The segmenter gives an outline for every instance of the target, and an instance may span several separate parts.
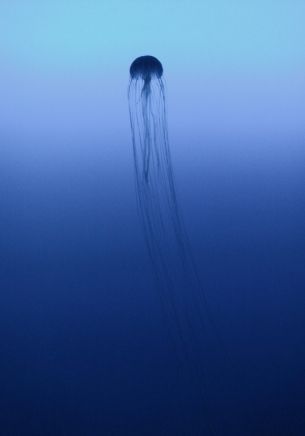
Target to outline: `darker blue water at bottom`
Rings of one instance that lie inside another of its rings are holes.
[[[114,166],[92,160],[93,151],[84,160],[60,159],[60,152],[54,161],[14,157],[9,146],[1,164],[1,222],[0,369],[0,434],[4,436],[39,435],[172,436],[209,434],[204,425],[208,420],[218,436],[255,435],[305,435],[305,421],[303,411],[305,384],[303,373],[305,362],[304,337],[305,278],[304,177],[297,159],[289,163],[275,160],[253,167],[248,163],[219,169],[212,167],[194,183],[188,173],[179,179],[178,192],[194,255],[214,320],[226,346],[228,358],[218,349],[199,364],[205,368],[207,404],[203,407],[192,368],[179,363],[168,335],[167,320],[161,308],[136,209],[131,160],[126,163],[126,170],[117,174]]]

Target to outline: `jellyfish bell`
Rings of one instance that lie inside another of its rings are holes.
[[[141,56],[135,59],[132,63],[130,67],[130,74],[131,78],[136,80],[142,78],[145,82],[149,82],[153,77],[160,79],[163,73],[163,68],[161,62],[156,58],[152,56],[146,55],[145,56]]]

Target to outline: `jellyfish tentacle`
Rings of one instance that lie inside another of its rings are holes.
[[[199,386],[203,403],[207,405],[207,376],[202,363],[207,352],[204,336],[210,326],[215,327],[193,257],[178,202],[173,171],[167,124],[165,89],[162,77],[163,67],[159,60],[151,56],[142,56],[134,61],[130,68],[130,79],[128,91],[130,123],[132,134],[132,141],[138,211],[142,225],[145,240],[152,265],[160,299],[169,318],[176,347],[184,364],[188,366],[200,381]],[[215,434],[208,419],[205,424],[209,434]]]

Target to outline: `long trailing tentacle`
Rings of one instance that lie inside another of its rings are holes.
[[[157,286],[162,304],[172,327],[172,331],[181,359],[188,363],[197,378],[201,380],[201,394],[206,404],[206,389],[207,378],[202,363],[208,354],[208,347],[205,334],[210,325],[214,325],[189,244],[183,221],[180,212],[176,193],[168,135],[166,113],[164,84],[161,77],[155,77],[145,80],[139,76],[130,80],[128,93],[130,118],[138,209],[150,258],[152,263]],[[214,434],[210,424],[206,422],[209,434]]]

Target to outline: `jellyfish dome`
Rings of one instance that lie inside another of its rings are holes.
[[[163,68],[161,63],[158,59],[154,57],[149,55],[144,55],[146,56],[141,56],[135,59],[132,63],[130,67],[130,73],[131,79],[137,79],[141,78],[145,81],[150,81],[154,77],[160,79],[163,73]]]

